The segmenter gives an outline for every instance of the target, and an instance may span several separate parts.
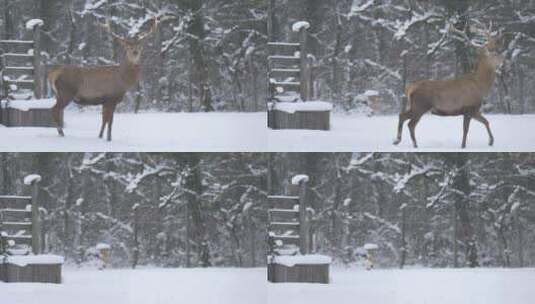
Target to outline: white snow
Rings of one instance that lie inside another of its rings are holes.
[[[366,244],[362,247],[366,250],[377,250],[379,248],[378,245],[372,243],[368,243]]]
[[[2,100],[0,105],[4,108],[6,107],[23,111],[28,111],[31,109],[51,109],[56,103],[56,99],[43,99],[39,100],[14,100],[8,101]]]
[[[99,250],[106,250],[111,248],[112,247],[108,244],[104,243],[100,243],[96,245],[96,249]]]
[[[292,267],[299,264],[316,265],[330,264],[333,260],[329,257],[324,255],[312,254],[307,255],[303,255],[285,256],[275,256],[270,260],[276,264],[280,264],[288,267]]]
[[[309,180],[309,176],[307,175],[301,174],[299,175],[295,175],[292,179],[291,181],[292,185],[298,185],[302,182],[308,182]]]
[[[101,122],[100,108],[88,108],[83,112],[73,108],[65,112],[65,138],[59,137],[55,128],[8,128],[0,125],[0,151],[7,152],[13,151],[38,152],[106,152],[110,151],[123,152],[160,152],[164,151],[175,152],[229,152],[248,152],[252,151],[263,152],[267,150],[267,121],[265,112],[249,113],[161,113],[145,112],[137,114],[131,113],[116,113],[113,126],[113,142],[108,142],[97,137]]]
[[[28,265],[32,265],[55,264],[63,264],[64,260],[63,257],[55,255],[29,255],[25,256],[9,256],[4,259],[0,259],[0,263],[4,263],[18,265],[16,266],[24,267]]]
[[[30,174],[24,178],[24,184],[26,185],[30,185],[36,182],[40,182],[41,180],[41,176],[37,174]]]
[[[310,23],[306,21],[297,21],[299,22],[295,22],[292,26],[292,31],[295,32],[299,32],[304,28],[305,30],[309,28],[310,28]]]
[[[100,109],[92,108],[80,111],[75,107],[65,111],[66,137],[60,138],[54,128],[6,128],[0,124],[0,151],[9,152],[106,152],[110,151],[123,152],[180,152],[184,151],[193,152],[252,152],[366,152],[370,151],[393,152],[449,152],[456,151],[479,152],[527,152],[535,150],[535,132],[528,132],[524,130],[535,130],[535,115],[485,115],[490,122],[495,138],[494,147],[488,147],[488,137],[484,126],[476,121],[471,124],[466,150],[460,150],[462,136],[462,117],[440,117],[426,114],[421,120],[416,130],[419,148],[414,150],[405,124],[402,143],[395,147],[392,142],[396,135],[398,115],[375,116],[369,117],[357,114],[331,113],[331,131],[291,130],[268,130],[265,112],[249,113],[165,113],[145,112],[137,114],[131,113],[116,113],[113,128],[113,139],[111,143],[97,137],[101,122]]]
[[[333,108],[331,103],[320,101],[310,101],[306,102],[276,102],[273,109],[293,114],[293,113],[303,111],[329,111]]]
[[[82,304],[110,303],[117,304],[174,304],[178,303],[197,304],[218,304],[227,303],[238,304],[267,303],[267,297],[266,268],[244,269],[222,269],[218,268],[204,269],[127,269],[115,270],[111,269],[104,271],[83,269],[77,270],[63,267],[63,284],[0,283],[1,303],[34,304],[42,303],[67,304],[73,303]]]
[[[487,133],[483,125],[476,121],[472,121],[467,142],[467,149],[461,150],[462,132],[462,117],[442,117],[431,115],[425,115],[421,120],[416,129],[416,135],[419,145],[419,149],[413,149],[406,123],[403,130],[403,140],[397,147],[392,144],[397,132],[398,116],[394,115],[368,117],[363,115],[352,115],[333,113],[331,117],[331,131],[295,130],[269,130],[269,151],[276,152],[366,152],[372,151],[391,152],[450,152],[455,151],[478,152],[529,152],[535,150],[535,132],[526,132],[526,130],[535,130],[535,115],[500,115],[488,114],[484,116],[489,120],[495,139],[494,146],[488,146],[488,138]]]
[[[37,26],[42,26],[44,25],[44,21],[40,19],[30,19],[26,24],[26,29],[28,30],[32,30]]]
[[[374,97],[379,96],[379,92],[375,90],[369,90],[365,91],[364,95],[370,97]]]
[[[415,269],[393,270],[379,270],[365,271],[361,269],[347,269],[331,268],[331,284],[268,284],[269,304],[289,303],[294,304],[322,304],[326,303],[347,304],[363,303],[370,304],[422,304],[426,303],[437,304],[495,304],[502,303],[531,304],[535,296],[535,290],[532,286],[535,279],[535,269]]]

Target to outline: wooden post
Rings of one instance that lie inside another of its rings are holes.
[[[186,203],[185,206],[186,225],[185,234],[186,234],[185,239],[186,260],[186,267],[189,268],[191,267],[190,255],[191,251],[190,244],[190,215],[188,203]]]
[[[299,183],[299,218],[300,228],[299,232],[300,242],[300,254],[307,254],[309,251],[307,240],[308,236],[307,228],[308,230],[306,211],[306,189],[307,185],[305,180],[301,180]]]
[[[6,81],[5,83],[3,77],[1,81],[3,85],[2,88],[3,94],[2,99],[5,99],[7,102],[9,95],[9,86]],[[0,58],[3,60],[1,62],[2,70],[6,71],[5,70],[6,65],[7,67],[7,59],[4,55]],[[2,77],[4,76],[2,72],[0,76]]]
[[[406,209],[407,205],[405,204],[406,203],[402,204],[400,208],[401,210],[401,252],[400,265],[400,269],[403,269],[406,259],[406,254],[407,250],[406,245]]]
[[[139,259],[139,242],[138,238],[139,222],[139,214],[138,210],[139,208],[139,204],[138,206],[137,204],[133,206],[134,224],[134,233],[133,231],[134,237],[134,250],[133,255],[132,268],[135,269],[138,263]]]
[[[41,25],[37,24],[33,29],[33,41],[34,39],[33,51],[34,59],[33,57],[34,75],[34,95],[36,99],[41,99],[43,96],[43,77],[44,77],[42,69],[41,54]]]
[[[307,101],[310,99],[309,92],[309,87],[310,73],[308,65],[307,51],[306,47],[307,41],[307,27],[302,26],[299,33],[300,37],[300,67],[301,71],[300,76],[300,85],[301,85],[300,89],[301,101]]]
[[[522,225],[520,219],[519,211],[515,209],[514,214],[514,220],[516,225],[518,236],[518,266],[520,267],[524,267],[524,241]]]
[[[458,234],[457,212],[457,209],[455,205],[456,204],[452,204],[452,208],[453,228],[453,236],[454,264],[454,268],[458,268],[458,242],[457,238]]]
[[[267,27],[267,32],[268,42],[270,42],[274,41],[273,25],[274,11],[274,4],[275,0],[269,0],[268,4],[268,8]]]
[[[39,180],[35,180],[31,182],[32,190],[31,208],[32,212],[32,250],[33,254],[37,255],[41,253],[41,241],[40,243],[41,232],[40,213],[38,201],[39,187]]]

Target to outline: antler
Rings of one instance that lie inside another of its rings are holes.
[[[473,46],[474,47],[479,47],[477,48],[484,46],[477,43],[470,38],[467,33],[468,26],[467,24],[464,30],[457,29],[454,25],[450,23],[448,27],[448,32],[450,32],[459,36],[460,37],[456,39],[460,39],[465,42]],[[473,28],[470,27],[470,31],[471,29],[473,32]]]
[[[158,23],[158,18],[156,17],[155,16],[152,20],[152,25],[150,29],[147,32],[138,34],[137,36],[137,40],[140,41],[144,40],[145,39],[155,31],[157,27]]]
[[[105,24],[101,23],[99,23],[100,26],[114,38],[122,42],[126,41],[125,40],[125,38],[115,33],[111,30],[111,28],[109,20],[108,21],[107,19]]]

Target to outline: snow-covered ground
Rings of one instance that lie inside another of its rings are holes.
[[[79,270],[67,269],[63,271],[64,283],[60,285],[48,284],[0,283],[0,303],[7,304],[161,304],[212,304],[219,303],[240,304],[265,303],[267,299],[267,289],[265,268],[255,269],[169,269],[107,270],[102,271],[94,270]]]
[[[380,270],[367,271],[360,269],[342,269],[334,267],[331,271],[332,284],[267,284],[265,268],[247,269],[159,269],[88,270],[64,269],[64,283],[60,285],[48,284],[0,283],[0,302],[8,304],[65,304],[69,303],[90,304],[100,303],[107,304],[173,304],[177,303],[198,304],[222,303],[237,304],[265,303],[274,304],[322,304],[326,303],[347,304],[361,303],[372,304],[450,304],[495,304],[499,303],[532,304],[535,297],[535,290],[532,285],[535,280],[535,269],[426,269]]]
[[[403,140],[399,146],[394,146],[392,143],[396,136],[398,119],[396,115],[368,117],[364,115],[349,115],[333,113],[331,119],[331,131],[277,130],[270,130],[268,134],[270,151],[275,152],[305,151],[318,152],[361,152],[378,151],[382,152],[429,151],[433,152],[454,151],[461,151],[462,131],[462,117],[441,117],[430,115],[425,115],[417,126],[416,133],[419,146],[417,150],[413,149],[407,126],[404,126]],[[494,147],[488,147],[488,137],[484,126],[475,120],[471,122],[466,151],[489,151],[502,152],[506,151],[523,152],[535,150],[535,131],[535,115],[485,115],[490,123],[495,139]]]
[[[326,303],[345,304],[363,303],[368,304],[489,304],[505,303],[526,304],[534,303],[535,295],[535,289],[532,284],[535,280],[535,269],[479,269],[475,270],[461,269],[453,270],[421,269],[389,270],[375,270],[371,271],[334,269],[331,273],[332,283],[327,285],[309,284],[269,284],[268,292],[269,298],[269,304],[322,304]]]
[[[440,117],[429,115],[423,117],[417,128],[417,137],[420,148],[416,150],[412,148],[409,134],[405,125],[402,143],[398,146],[391,145],[396,134],[397,116],[375,116],[332,114],[332,131],[286,130],[267,130],[265,112],[252,113],[116,113],[113,129],[113,141],[109,143],[97,137],[101,122],[100,113],[95,110],[81,112],[75,108],[65,112],[66,128],[66,138],[60,138],[54,128],[8,128],[0,126],[0,151],[50,152],[100,152],[104,151],[133,152],[206,152],[346,152],[369,151],[394,152],[411,151],[461,151],[462,125],[462,117]],[[480,123],[472,121],[468,139],[468,151],[506,151],[523,152],[535,150],[535,119],[535,115],[487,115],[495,136],[495,145],[489,148],[487,133]]]
[[[100,129],[101,119],[101,114],[95,109],[82,112],[75,108],[65,112],[65,138],[60,138],[54,128],[7,128],[0,125],[0,151],[7,152],[101,152],[107,151],[126,152],[207,152],[229,152],[266,151],[267,145],[266,113],[260,113],[116,113],[113,126],[113,139],[111,143],[97,137]]]

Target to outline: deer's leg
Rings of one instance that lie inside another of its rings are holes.
[[[66,106],[67,106],[68,102],[66,102],[61,98],[57,98],[56,103],[52,109],[51,110],[53,119],[56,124],[57,128],[57,133],[58,131],[59,136],[64,137],[64,134],[61,122],[61,114]]]
[[[411,116],[411,110],[400,113],[399,118],[398,127],[397,136],[393,143],[394,145],[398,145],[401,142],[402,138],[403,125],[405,121],[409,119]]]
[[[112,102],[105,106],[108,110],[107,117],[107,122],[108,126],[107,131],[107,141],[111,141],[112,139],[112,127],[113,123],[114,113],[116,107],[116,103],[114,102]]]
[[[463,117],[463,132],[462,147],[463,149],[466,148],[467,135],[469,130],[470,122],[472,117],[469,115],[465,114]]]
[[[415,129],[423,114],[424,113],[415,115],[411,118],[411,119],[408,124],[409,129],[414,148],[418,148],[418,147],[415,134]]]
[[[103,136],[104,131],[107,123],[107,115],[106,117],[107,108],[104,104],[102,110],[102,123],[99,135],[99,138],[102,138]]]
[[[490,125],[487,119],[479,112],[478,112],[472,116],[474,119],[482,123],[486,128],[488,133],[489,139],[489,146],[492,146],[494,142],[494,138],[491,130]]]

